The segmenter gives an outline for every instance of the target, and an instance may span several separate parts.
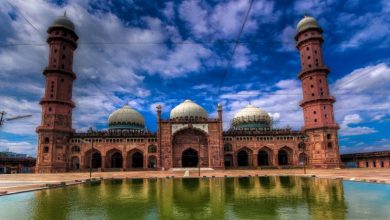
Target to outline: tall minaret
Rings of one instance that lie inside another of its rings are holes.
[[[334,118],[333,104],[336,99],[330,95],[327,76],[330,71],[324,64],[323,59],[321,46],[323,42],[322,31],[317,22],[313,17],[306,16],[297,24],[297,33],[295,37],[297,43],[296,46],[299,51],[301,60],[301,71],[298,76],[302,83],[303,99],[299,105],[303,108],[304,118],[304,126],[303,130],[308,137],[307,144],[307,151],[310,166],[317,168],[328,168],[340,166],[340,159],[337,132],[339,127]]]
[[[72,110],[75,106],[72,100],[72,95],[73,81],[77,78],[72,68],[74,51],[77,47],[78,36],[75,32],[74,24],[65,15],[56,19],[47,31],[48,35],[47,41],[50,51],[48,65],[43,72],[46,81],[45,88],[45,94],[40,103],[42,107],[42,112],[41,125],[37,127],[38,139],[38,146],[36,172],[42,173],[55,172],[64,172],[67,168],[67,161],[66,154],[69,137],[74,131],[72,128]]]

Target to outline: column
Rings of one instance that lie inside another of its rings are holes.
[[[126,167],[127,163],[127,154],[125,153],[122,158],[123,159],[122,163],[123,161],[122,166],[122,170],[125,171],[126,171],[127,165]]]
[[[252,159],[252,166],[255,168],[259,167],[258,166],[258,159],[257,161],[258,154],[253,154]]]
[[[102,162],[101,160],[102,165],[101,168],[101,172],[102,170],[103,172],[106,167],[106,155],[102,156],[101,158]]]

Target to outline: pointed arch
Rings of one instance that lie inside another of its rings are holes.
[[[127,162],[127,167],[132,168],[144,168],[144,152],[141,150],[137,148],[136,148],[129,151],[128,150],[127,157],[128,161]]]
[[[122,168],[123,164],[123,158],[122,151],[117,148],[113,148],[108,151],[107,150],[106,157],[106,167],[111,168]]]
[[[242,167],[246,166],[250,166],[251,162],[252,154],[252,150],[246,147],[242,147],[244,148],[241,148],[236,152],[237,166],[241,166]]]
[[[196,150],[192,148],[186,148],[182,153],[182,167],[197,167],[199,162],[199,152]]]
[[[84,164],[86,168],[91,168],[92,165],[92,168],[101,168],[102,166],[102,158],[101,153],[99,150],[95,149],[91,150],[89,150],[85,152],[84,160]]]
[[[272,159],[273,153],[271,149],[266,146],[263,146],[258,152],[257,158],[258,166],[271,166],[272,164]]]
[[[293,150],[289,147],[285,146],[279,149],[277,158],[278,160],[278,164],[279,166],[283,166],[292,165],[292,158]]]

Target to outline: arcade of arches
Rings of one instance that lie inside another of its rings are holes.
[[[252,150],[245,147],[240,149],[234,154],[229,152],[225,152],[224,159],[224,163],[225,167],[256,167],[279,166],[292,166],[296,164],[295,159],[294,153],[293,149],[285,146],[276,150],[273,150],[267,147],[264,147],[258,150]],[[299,161],[299,165],[303,165],[304,162],[308,163],[306,154],[300,153],[298,159]]]
[[[151,155],[145,155],[143,151],[136,149],[128,151],[125,155],[119,150],[115,148],[110,150],[103,157],[100,151],[94,150],[91,157],[91,151],[87,151],[84,157],[74,156],[70,159],[70,164],[71,170],[90,168],[90,166],[95,169],[99,168],[112,169],[156,169],[158,164],[157,156],[155,154]],[[224,165],[226,168],[233,167],[250,167],[283,166],[290,166],[294,165],[294,156],[293,149],[285,146],[276,150],[267,147],[263,147],[256,151],[250,149],[246,147],[240,149],[233,153],[231,148],[225,146],[224,150],[230,150],[224,153]],[[187,132],[175,136],[175,147],[173,152],[175,161],[174,167],[199,167],[207,167],[208,161],[208,156],[204,136],[200,133],[194,138],[186,138]],[[308,163],[306,154],[301,152],[297,157],[298,164],[301,165]],[[200,149],[201,155],[198,154]]]
[[[115,148],[108,151],[103,155],[99,150],[94,149],[91,156],[91,149],[83,154],[85,155],[75,155],[71,157],[70,162],[70,170],[87,169],[91,168],[96,169],[141,169],[148,168],[153,169],[157,168],[157,161],[156,152],[151,154],[145,155],[143,151],[136,149],[131,150],[124,154],[118,149]]]
[[[292,166],[295,164],[303,165],[308,163],[307,155],[302,152],[294,152],[292,148],[284,146],[275,150],[267,147],[263,147],[257,150],[253,150],[246,147],[241,148],[234,152],[230,144],[224,145],[224,165],[226,168],[233,167],[256,167],[279,166]],[[81,159],[79,156],[72,156],[70,160],[70,169],[74,170],[93,167],[91,168],[118,169],[155,169],[158,167],[157,150],[151,150],[155,153],[145,155],[143,151],[136,149],[130,150],[124,155],[119,149],[115,148],[108,151],[103,155],[99,150],[94,150],[91,157],[91,150],[87,151]],[[174,161],[174,167],[208,167],[208,155],[206,137],[200,132],[192,130],[190,131],[184,131],[174,136],[174,145],[173,149]],[[293,154],[297,154],[296,163]],[[153,144],[152,148],[157,148]],[[151,147],[149,145],[149,153]]]

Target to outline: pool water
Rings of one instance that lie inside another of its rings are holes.
[[[286,177],[250,177],[228,178],[150,179],[109,180],[93,184],[89,183],[61,188],[10,195],[0,197],[0,219],[130,219],[274,219],[390,219],[390,185],[314,178]]]

